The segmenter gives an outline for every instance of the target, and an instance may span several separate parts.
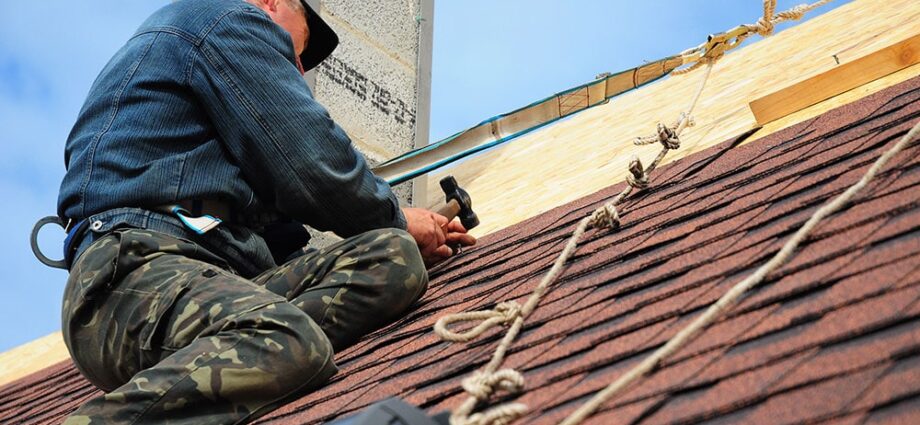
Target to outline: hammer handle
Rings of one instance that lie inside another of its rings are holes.
[[[448,221],[452,221],[460,212],[460,206],[457,201],[452,199],[447,203],[439,208],[436,212],[441,215],[447,217]]]

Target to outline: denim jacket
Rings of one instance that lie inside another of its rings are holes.
[[[58,215],[66,220],[90,219],[96,237],[119,226],[147,228],[198,241],[224,258],[243,275],[253,275],[274,265],[263,239],[246,226],[228,222],[200,237],[184,229],[177,219],[155,211],[156,207],[193,199],[221,200],[243,214],[277,213],[299,222],[346,237],[380,227],[407,227],[397,201],[386,182],[373,175],[344,132],[315,100],[298,70],[290,36],[261,10],[241,0],[182,0],[168,5],[152,15],[106,65],[94,83],[68,139],[65,152],[66,173],[59,194]]]

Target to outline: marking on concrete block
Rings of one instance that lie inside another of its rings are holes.
[[[416,121],[416,112],[414,108],[410,108],[404,100],[397,98],[388,90],[370,79],[363,74],[335,56],[332,56],[320,65],[320,71],[338,85],[346,89],[363,102],[370,100],[370,104],[379,111],[389,116],[399,124],[414,128]]]

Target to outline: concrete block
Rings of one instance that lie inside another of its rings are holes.
[[[307,77],[319,102],[326,106],[334,120],[348,133],[356,147],[367,159],[372,166],[427,143],[430,95],[431,39],[432,34],[433,0],[410,0],[406,2],[339,0],[309,0],[340,37],[340,44],[336,51]],[[427,184],[404,183],[393,189],[404,205],[411,205],[413,200],[423,200]]]
[[[357,146],[375,163],[383,161],[415,147],[417,104],[417,71],[394,58],[386,52],[352,33],[340,22],[330,19],[329,24],[340,34],[341,42],[334,54],[318,67],[315,89],[316,98],[329,109],[332,116],[349,134]]]
[[[420,2],[415,0],[401,1],[366,0],[356,4],[354,0],[324,0],[323,5],[324,13],[332,16],[336,20],[347,23],[348,30],[360,38],[364,38],[377,47],[385,50],[395,56],[401,61],[414,67],[418,62],[419,40],[419,21],[425,18],[421,15]]]

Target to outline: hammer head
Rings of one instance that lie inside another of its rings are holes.
[[[470,196],[464,189],[460,188],[457,182],[453,176],[447,176],[440,181],[440,185],[446,196],[446,202],[456,201],[460,207],[459,218],[464,227],[469,230],[475,227],[480,223],[477,215],[472,209],[472,204]]]

